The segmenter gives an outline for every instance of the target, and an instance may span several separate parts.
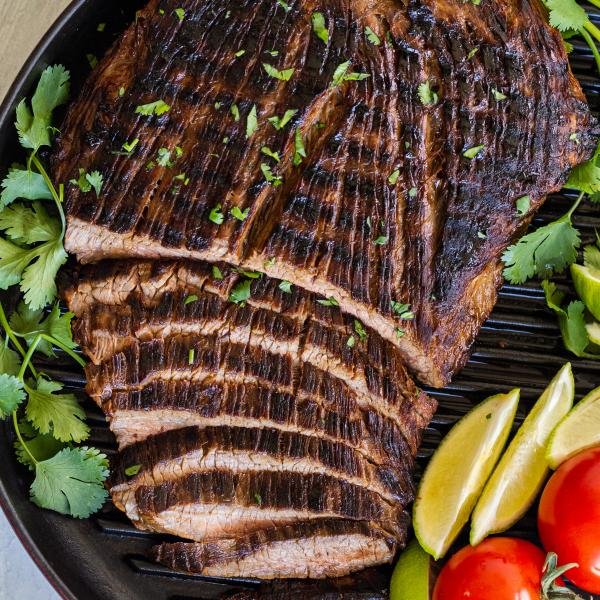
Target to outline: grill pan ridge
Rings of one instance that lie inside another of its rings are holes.
[[[123,598],[130,600],[207,600],[258,586],[256,581],[244,580],[225,580],[180,574],[149,562],[145,557],[146,551],[158,540],[166,537],[138,531],[110,503],[98,514],[87,520],[79,521],[36,508],[29,500],[27,492],[30,476],[14,459],[12,429],[4,422],[0,450],[5,460],[0,461],[0,502],[21,541],[62,597],[71,600],[111,600]],[[442,390],[426,389],[441,405],[426,433],[419,455],[418,478],[429,457],[453,423],[488,395],[516,387],[522,389],[517,424],[561,365],[568,360],[573,363],[577,400],[600,383],[600,361],[577,359],[564,350],[554,315],[546,308],[543,293],[537,282],[521,285],[504,285],[494,311],[481,330],[468,364],[452,383]],[[89,71],[86,53],[101,55],[145,2],[138,0],[123,3],[119,0],[75,0],[57,21],[28,60],[0,108],[0,173],[21,155],[13,125],[15,106],[22,97],[30,94],[43,68],[48,64],[63,63],[72,71],[74,91],[78,88]],[[92,432],[89,443],[110,454],[115,452],[115,444],[102,413],[84,394],[84,375],[61,357],[57,360],[38,363],[45,372],[62,382],[82,400]],[[595,115],[600,113],[600,80],[590,51],[582,41],[575,40],[571,63]],[[600,210],[586,203],[574,215],[574,224],[581,230],[584,243],[592,240],[595,230],[600,228]],[[534,222],[534,226],[546,223],[563,214],[575,198],[570,192],[552,195]],[[536,541],[535,513],[531,511],[509,534]],[[586,5],[593,23],[600,26],[600,10]],[[555,278],[560,288],[569,289],[566,275]],[[585,600],[600,600],[599,595],[581,594]],[[106,31],[98,33],[97,24],[107,22]],[[9,305],[15,297],[5,296]],[[465,537],[457,545],[468,543]]]

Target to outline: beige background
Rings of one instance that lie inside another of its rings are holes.
[[[43,35],[59,15],[69,4],[71,0],[0,0],[0,100],[4,98],[5,94],[25,60]]]
[[[71,0],[0,0],[0,102],[5,94],[24,62],[43,35]],[[57,593],[53,590],[21,545],[0,509],[0,599],[17,598],[31,600],[59,600]]]

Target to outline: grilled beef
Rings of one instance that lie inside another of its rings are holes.
[[[259,270],[338,301],[343,310],[359,318],[400,349],[405,362],[426,384],[443,385],[466,358],[467,350],[494,303],[500,279],[499,255],[527,224],[548,193],[561,187],[570,168],[591,155],[595,127],[580,87],[570,72],[561,34],[547,25],[545,11],[539,0],[502,0],[482,6],[460,0],[377,0],[289,1],[290,10],[271,0],[152,0],[94,71],[64,122],[54,163],[58,182],[76,178],[80,168],[99,171],[106,180],[99,198],[69,185],[66,196],[68,215],[67,248],[85,262],[107,257],[194,258]],[[394,303],[409,303],[416,315],[399,338]],[[325,42],[312,32],[311,14],[321,11],[329,33]],[[518,216],[514,202],[527,194],[531,208],[525,217]],[[167,105],[155,112],[137,107],[162,100]],[[139,139],[131,154],[122,152],[123,143]],[[364,34],[366,25],[378,36],[378,44]],[[183,21],[174,14],[177,7],[186,11]],[[290,121],[281,126],[286,110]]]
[[[217,469],[227,469],[247,472],[284,471],[304,474],[319,473],[338,478],[376,493],[390,503],[397,502],[407,504],[412,498],[413,489],[408,472],[400,473],[392,468],[373,465],[365,458],[349,447],[316,437],[268,429],[221,426],[204,428],[190,427],[171,431],[152,437],[121,452],[113,468],[109,486],[113,500],[118,507],[127,512],[128,501],[134,503],[135,492],[141,486],[158,485],[192,473],[197,473]],[[137,465],[138,472],[132,477],[126,474],[131,465]]]
[[[310,292],[295,288],[288,293],[279,281],[263,278],[252,282],[253,293],[244,306],[229,301],[230,292],[249,276],[224,268],[215,280],[210,264],[167,262],[104,263],[79,269],[62,287],[70,309],[76,313],[75,336],[93,361],[86,368],[89,395],[105,410],[122,448],[115,458],[109,487],[114,502],[139,528],[177,535],[199,543],[164,547],[164,562],[182,569],[184,556],[199,573],[241,574],[254,572],[266,577],[343,574],[360,567],[389,560],[406,537],[406,507],[415,495],[411,476],[416,450],[436,404],[416,387],[405,371],[397,348],[334,306],[322,306]],[[322,560],[321,552],[338,552],[344,546],[344,565]],[[307,553],[304,561],[285,562],[280,552]],[[247,550],[236,566],[233,555],[241,547]],[[259,557],[272,557],[258,570]],[[219,553],[225,562],[210,566]]]
[[[238,576],[264,579],[283,578],[314,578],[337,577],[374,565],[390,561],[395,551],[395,541],[374,523],[325,519],[320,521],[264,530],[254,534],[212,542],[194,543],[167,543],[154,548],[153,555],[157,561],[178,570],[216,576]]]

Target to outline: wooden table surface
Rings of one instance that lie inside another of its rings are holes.
[[[71,0],[0,0],[0,100],[4,98],[7,91],[24,62],[44,34],[64,9],[69,5]]]

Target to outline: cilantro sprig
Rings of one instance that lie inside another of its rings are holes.
[[[28,151],[26,165],[13,167],[1,183],[0,204],[0,290],[19,285],[23,297],[16,311],[8,318],[0,302],[0,326],[4,331],[3,342],[0,346],[0,418],[11,417],[16,435],[15,449],[18,460],[35,473],[30,492],[31,500],[40,507],[81,518],[86,517],[99,509],[108,496],[103,484],[108,474],[108,462],[105,455],[93,448],[73,446],[90,437],[84,411],[73,394],[63,392],[63,385],[39,372],[32,360],[40,353],[53,358],[58,347],[82,367],[86,362],[76,353],[70,325],[73,314],[62,314],[57,301],[56,274],[68,257],[63,247],[67,221],[63,210],[64,184],[54,184],[37,154],[41,147],[51,146],[54,130],[51,124],[53,110],[68,100],[70,73],[61,65],[49,67],[43,72],[30,104],[25,98],[17,107],[16,127],[22,147]],[[80,170],[78,179],[72,181],[85,194],[93,189],[100,196],[103,180],[100,172]],[[46,207],[50,201],[55,207]]]

